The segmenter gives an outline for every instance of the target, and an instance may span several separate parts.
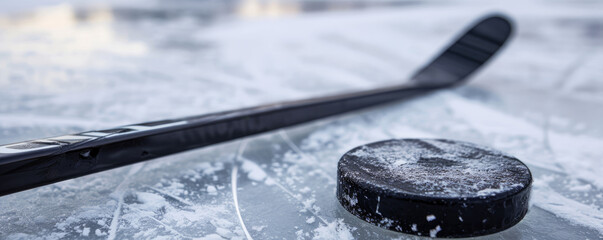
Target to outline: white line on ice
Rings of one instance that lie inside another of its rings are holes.
[[[123,201],[123,197],[120,196],[117,206],[113,214],[113,218],[112,218],[109,231],[109,235],[106,239],[111,240],[115,239],[116,234],[118,225],[119,217],[120,212],[122,207]]]
[[[130,177],[137,173],[145,164],[144,163],[138,164],[132,166],[126,176],[122,181],[115,189],[114,193],[117,194],[118,201],[117,206],[113,214],[113,217],[111,221],[109,232],[108,240],[112,240],[115,239],[119,222],[120,214],[124,199],[125,192],[123,188],[125,187]]]
[[[247,229],[243,220],[239,207],[237,191],[237,187],[238,167],[237,162],[240,158],[246,146],[247,142],[245,141],[244,140],[239,148],[233,167],[231,178],[231,183],[233,198],[234,203],[237,215],[238,218],[241,224],[241,226],[247,238],[247,239],[251,240],[253,239]]]

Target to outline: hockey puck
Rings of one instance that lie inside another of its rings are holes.
[[[527,166],[515,158],[496,150],[465,142],[435,139],[397,139],[372,143],[357,147],[344,154],[338,164],[338,174],[337,197],[342,206],[351,213],[365,221],[387,229],[416,235],[436,237],[466,237],[484,235],[501,231],[518,223],[527,213],[532,180],[531,174]]]

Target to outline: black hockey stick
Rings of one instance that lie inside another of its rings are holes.
[[[451,87],[462,82],[496,53],[505,42],[511,33],[511,25],[504,17],[490,16],[480,21],[461,36],[430,63],[418,71],[407,84],[359,92],[266,105],[236,110],[169,120],[130,125],[106,130],[92,131],[44,139],[28,141],[0,146],[0,196],[64,180],[172,154],[314,120],[379,104],[416,96],[441,88]]]

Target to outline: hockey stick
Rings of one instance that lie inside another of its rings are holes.
[[[4,145],[0,146],[0,196],[56,182],[176,153],[310,121],[375,105],[420,95],[437,89],[449,87],[462,83],[470,75],[478,69],[500,49],[511,33],[511,24],[502,16],[491,16],[483,19],[473,26],[439,55],[414,75],[408,84],[357,92],[297,101],[293,101],[177,119],[137,124],[110,129],[94,131]]]

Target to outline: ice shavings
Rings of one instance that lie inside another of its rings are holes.
[[[158,211],[162,208],[165,208],[167,204],[168,204],[166,199],[160,195],[152,193],[143,192],[139,192],[134,195],[139,203],[137,204],[136,205],[139,210],[146,211],[152,211],[150,212]]]
[[[438,224],[435,228],[430,230],[430,237],[434,238],[437,237],[437,233],[442,230],[441,229],[441,228]]]
[[[572,173],[580,173],[575,175],[577,177],[589,181],[600,189],[603,189],[603,177],[600,176],[603,171],[603,165],[599,159],[603,159],[603,153],[602,149],[603,143],[602,139],[592,137],[578,134],[572,135],[565,133],[550,131],[549,136],[550,143],[555,155],[555,159],[564,167],[565,171]]]
[[[353,231],[357,228],[347,226],[342,219],[337,220],[326,224],[322,224],[317,228],[313,230],[313,235],[314,233],[313,239],[318,240],[342,239],[354,239]]]
[[[126,226],[137,228],[150,224],[155,225],[159,228],[151,232],[139,232],[141,238],[149,234],[158,235],[161,231],[187,238],[200,237],[197,233],[190,232],[189,228],[204,229],[211,225],[210,231],[214,232],[220,236],[227,238],[240,237],[241,233],[231,217],[227,206],[218,204],[212,204],[184,206],[168,202],[168,200],[157,194],[149,193],[137,193],[135,203],[125,205],[124,214],[122,218],[127,222]]]
[[[212,185],[208,186],[207,185],[206,191],[207,191],[209,195],[217,195],[217,190],[215,186],[210,186]]]
[[[534,187],[532,197],[532,203],[537,206],[569,220],[575,223],[587,226],[597,230],[601,234],[603,234],[603,213],[603,209],[594,204],[585,204],[565,196],[556,191],[549,185],[556,180],[556,177],[552,175],[545,175],[534,180]]]
[[[590,184],[587,184],[581,185],[576,184],[569,187],[570,192],[571,191],[581,192],[585,192],[591,190],[592,188]]]
[[[248,160],[244,160],[242,165],[241,166],[242,171],[246,172],[249,179],[256,181],[263,181],[267,176],[265,172],[262,168],[252,161]]]
[[[97,229],[95,231],[95,235],[98,236],[103,236],[108,235],[102,231],[103,230]]]
[[[358,202],[358,201],[355,195],[354,196],[350,196],[346,194],[347,195],[343,195],[344,199],[351,205],[349,206],[355,206]]]
[[[201,191],[191,195],[187,189],[192,184],[198,184],[203,190],[208,186],[214,186],[216,193],[222,193],[224,188],[214,182],[214,177],[221,177],[224,170],[222,163],[215,162],[208,165],[203,164],[184,170],[187,174],[182,174],[175,178],[159,178],[154,180],[158,183],[152,187],[148,186],[142,187],[137,191],[131,191],[128,184],[122,184],[118,189],[121,194],[113,194],[119,199],[112,199],[103,204],[92,207],[82,207],[78,213],[70,215],[65,219],[57,222],[55,231],[63,233],[64,237],[73,238],[74,233],[81,237],[84,233],[101,237],[113,235],[117,238],[123,234],[139,238],[173,237],[177,236],[181,238],[193,238],[215,233],[225,238],[238,239],[243,234],[230,216],[229,201],[224,202],[212,200],[221,196],[209,196]],[[204,171],[209,167],[213,171]],[[130,170],[129,173],[133,173],[140,172]],[[227,192],[224,197],[228,198]]]
[[[411,230],[416,232],[417,230],[418,232],[417,224],[412,224],[411,226]]]
[[[266,225],[261,225],[263,226],[252,226],[251,229],[257,232],[259,232],[263,230],[263,229],[267,227]]]
[[[381,215],[380,210],[379,212],[380,202],[380,196],[377,196],[377,203],[375,211],[376,214]],[[355,203],[353,204],[349,204],[352,206],[356,205],[355,204]]]
[[[259,164],[250,159],[245,158],[242,150],[239,150],[237,160],[241,162],[241,169],[248,174],[248,179],[253,181],[251,186],[258,180],[264,180],[265,185],[256,185],[261,188],[267,187],[276,189],[287,197],[286,202],[291,202],[294,206],[299,208],[298,212],[307,217],[303,222],[310,224],[318,221],[326,224],[325,219],[319,213],[321,208],[316,205],[316,196],[312,193],[311,188],[307,187],[299,188],[295,186],[306,177],[313,174],[304,173],[301,169],[299,165],[289,163],[293,161],[293,158],[297,158],[301,155],[288,152],[284,155],[288,157],[282,163],[268,164]],[[261,174],[262,177],[258,178],[249,177],[250,174],[254,174],[253,172]],[[299,234],[308,235],[309,232],[297,231]],[[289,147],[293,144],[289,142]]]
[[[55,224],[55,228],[58,230],[67,232],[71,228],[76,227],[82,224],[80,221],[82,219],[101,219],[98,223],[93,226],[97,231],[106,232],[109,226],[106,224],[105,220],[110,220],[110,214],[98,214],[107,211],[107,213],[112,212],[108,210],[113,208],[116,201],[111,201],[103,205],[91,207],[86,207],[82,209],[79,213],[68,217],[62,221]]]
[[[298,191],[302,193],[307,193],[311,191],[311,189],[310,188],[306,186],[307,187],[303,187],[303,188]]]
[[[395,223],[394,220],[387,218],[383,218],[382,220],[377,223],[377,225],[386,228],[390,228]],[[400,229],[400,226],[396,226],[397,229]]]

